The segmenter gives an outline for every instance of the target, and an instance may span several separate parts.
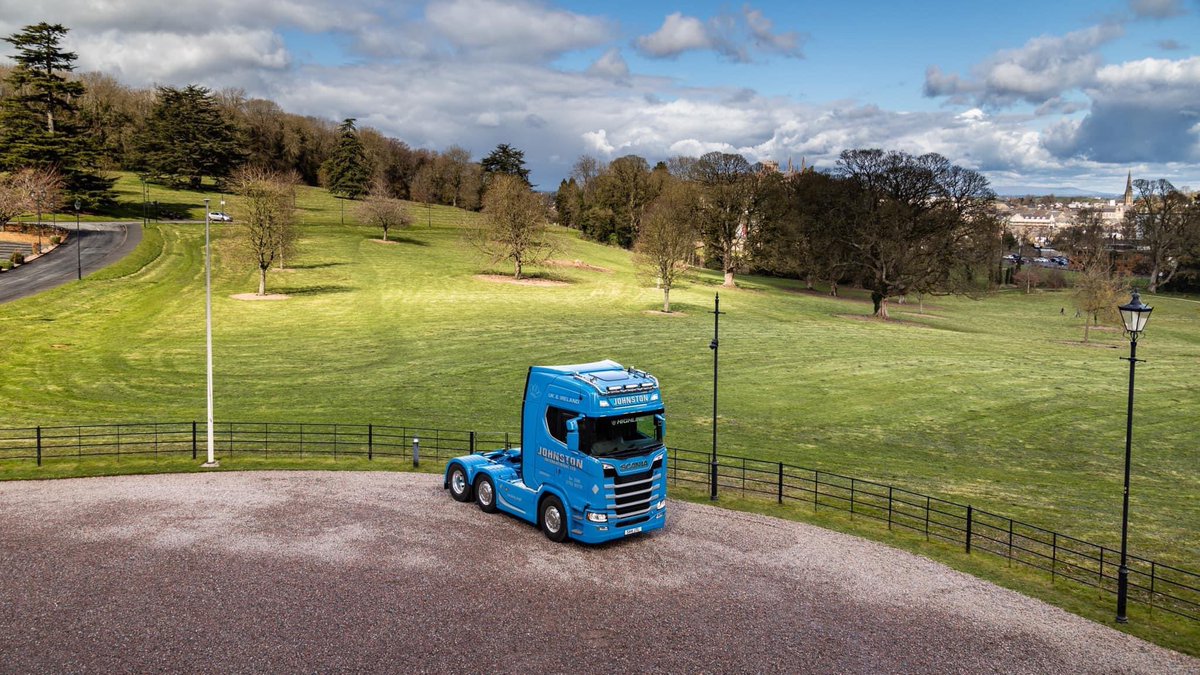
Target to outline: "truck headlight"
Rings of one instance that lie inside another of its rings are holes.
[[[665,508],[666,504],[665,500],[661,500],[656,506],[657,510],[661,510]]]
[[[586,515],[588,521],[596,523],[606,523],[608,520],[608,515],[604,513],[591,512],[589,511]]]

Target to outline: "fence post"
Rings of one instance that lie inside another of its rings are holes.
[[[509,437],[509,432],[505,432],[505,442],[504,440],[505,447],[506,450],[511,449]]]
[[[814,496],[813,503],[815,512],[819,504],[819,470],[814,470],[814,475],[813,479],[814,485],[813,490]]]
[[[1011,518],[1009,519],[1008,544],[1008,558],[1011,562],[1013,551],[1013,522]]]
[[[966,535],[966,553],[970,555],[971,551],[972,528],[973,520],[973,507],[968,505],[967,512]]]
[[[891,530],[892,528],[893,514],[893,487],[889,485],[888,490],[888,529]]]
[[[39,467],[42,465],[42,441],[41,426],[36,426],[36,460]]]
[[[1151,567],[1150,584],[1148,601],[1152,614],[1154,606],[1155,583],[1156,577],[1156,562],[1151,560]]]
[[[335,423],[333,426],[333,456],[335,460],[337,459],[338,443],[338,425]]]
[[[419,451],[420,453],[419,438],[414,435],[412,445],[412,460],[414,469],[419,467]]]
[[[784,487],[783,480],[783,466],[782,462],[779,462],[778,467],[778,485],[777,502],[782,505],[784,496],[783,491]]]
[[[82,457],[82,440],[81,427],[77,425],[77,457],[80,458]]]
[[[373,424],[368,424],[368,459],[369,461],[373,460]]]
[[[1052,584],[1056,577],[1057,548],[1057,532],[1052,532]]]
[[[926,499],[925,516],[925,526],[924,530],[925,532],[926,540],[929,541],[929,528],[930,520],[931,498],[927,495]]]
[[[197,459],[197,422],[193,420],[192,425],[192,458],[193,460]]]
[[[469,453],[474,455],[476,444],[476,431],[470,431],[469,436]]]

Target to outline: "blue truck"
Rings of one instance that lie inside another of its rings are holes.
[[[520,447],[478,453],[451,459],[445,468],[444,486],[455,500],[466,503],[473,498],[483,512],[503,511],[540,527],[549,539],[559,542],[569,538],[589,545],[663,528],[666,520],[667,449],[664,443],[665,424],[664,407],[657,379],[645,372],[608,361],[564,366],[533,366],[528,371],[522,406]]]

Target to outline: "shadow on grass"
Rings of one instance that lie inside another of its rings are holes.
[[[521,280],[536,281],[547,281],[566,284],[575,284],[577,280],[569,276],[554,272],[541,269],[532,270],[529,268],[523,268],[522,273]],[[490,276],[513,278],[513,273],[512,269],[502,270],[494,268],[489,268],[480,272],[481,275]]]
[[[114,207],[96,211],[95,215],[108,216],[115,220],[141,220],[144,216],[151,222],[158,220],[184,220],[196,217],[202,220],[204,216],[202,203],[199,205],[187,202],[149,202],[143,212],[143,202],[139,201],[120,201]],[[219,210],[218,206],[212,210]]]
[[[340,266],[349,264],[345,262],[323,262],[319,263],[293,264],[287,265],[287,269],[319,269]]]
[[[357,290],[355,286],[332,285],[314,285],[308,286],[279,288],[275,292],[292,296],[308,296],[329,294],[346,293]]]
[[[425,247],[431,246],[428,242],[403,236],[399,236],[394,234],[389,234],[386,242],[382,241],[381,237],[375,236],[363,237],[368,240],[383,244],[404,244]]]

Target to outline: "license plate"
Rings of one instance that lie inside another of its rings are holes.
[[[642,527],[637,527],[635,528],[631,528],[624,531],[624,535],[627,536],[632,534],[637,533],[642,531]]]

